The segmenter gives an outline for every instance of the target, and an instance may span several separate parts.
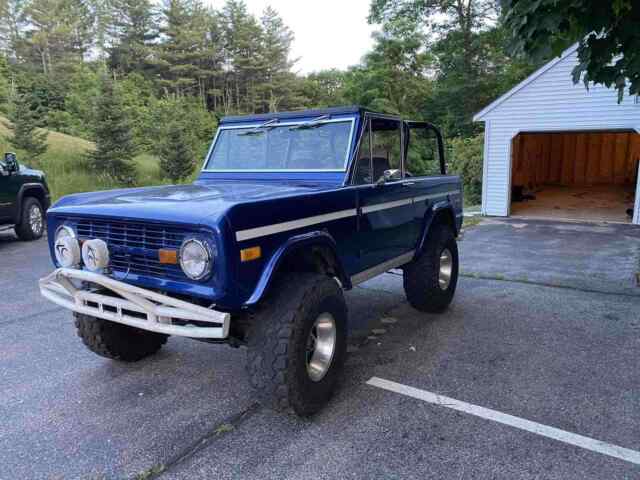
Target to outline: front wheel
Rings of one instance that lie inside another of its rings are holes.
[[[410,304],[415,308],[421,311],[433,313],[440,313],[448,307],[454,296],[457,284],[459,263],[457,243],[452,229],[445,224],[438,224],[433,226],[429,232],[423,251],[416,259],[404,267],[403,278],[403,283],[406,296]]]
[[[300,273],[287,275],[274,285],[268,298],[248,332],[247,368],[251,384],[260,402],[277,410],[292,411],[301,416],[309,416],[321,409],[329,400],[334,390],[344,363],[346,352],[347,322],[347,309],[341,288],[335,280],[324,275],[311,273]]]
[[[74,313],[76,329],[78,335],[89,350],[103,357],[124,362],[136,362],[156,353],[166,343],[168,336],[163,334],[148,331],[78,313]]]
[[[15,232],[20,239],[28,241],[38,239],[42,237],[44,230],[44,211],[39,201],[33,197],[26,197],[23,202],[21,214],[21,222],[15,226]]]

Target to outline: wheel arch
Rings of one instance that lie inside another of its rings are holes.
[[[245,306],[252,306],[258,303],[264,296],[278,274],[285,272],[314,272],[323,273],[336,278],[340,281],[342,287],[346,289],[351,288],[351,282],[337,254],[337,245],[332,236],[327,231],[315,231],[295,236],[290,238],[276,250],[266,265],[250,298],[245,302]]]
[[[457,224],[455,210],[449,201],[436,202],[432,207],[427,210],[424,217],[422,230],[416,250],[416,257],[423,249],[427,238],[432,227],[438,224],[444,224],[450,226],[456,238],[460,232]]]

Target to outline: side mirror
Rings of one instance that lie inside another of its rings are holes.
[[[391,169],[389,170],[385,170],[383,173],[383,177],[385,181],[390,181],[401,180],[401,170],[399,169]]]
[[[385,184],[385,183],[390,181],[401,180],[401,169],[390,169],[384,171],[382,176],[376,181],[376,185],[380,186]]]
[[[4,162],[5,168],[8,174],[11,174],[19,171],[19,167],[17,159],[16,154],[12,152],[8,152],[4,154]]]

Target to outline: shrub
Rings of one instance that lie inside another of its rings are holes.
[[[481,134],[476,136],[465,138],[456,138],[452,139],[448,142],[449,158],[449,168],[452,173],[459,174],[462,178],[465,200],[466,204],[473,205],[481,203],[482,187],[483,165],[484,136]]]

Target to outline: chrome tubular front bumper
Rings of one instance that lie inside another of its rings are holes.
[[[224,339],[228,337],[231,314],[214,310],[121,282],[101,274],[70,268],[59,268],[39,281],[41,294],[52,302],[76,312],[150,331],[170,335],[198,338]],[[106,295],[79,288],[74,282],[88,282],[117,294],[117,296]],[[173,325],[172,318],[186,322],[193,321],[209,323],[213,326]]]

